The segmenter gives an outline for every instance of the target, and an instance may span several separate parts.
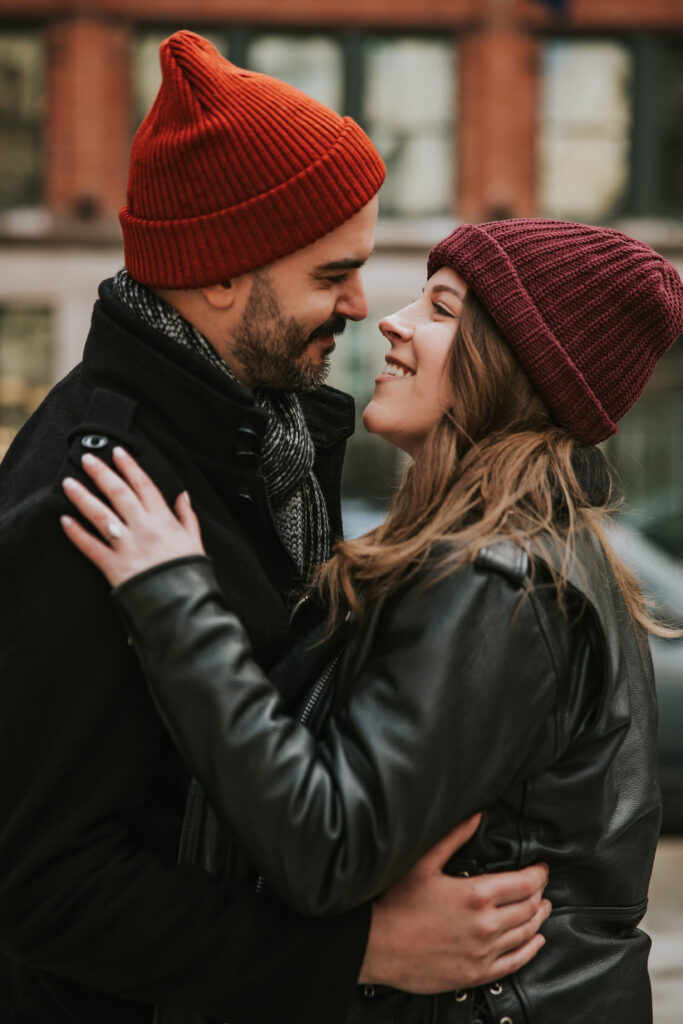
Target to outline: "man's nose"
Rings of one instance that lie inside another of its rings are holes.
[[[360,272],[355,270],[345,284],[344,290],[339,297],[335,306],[335,311],[349,319],[356,321],[364,319],[368,313],[368,304]]]

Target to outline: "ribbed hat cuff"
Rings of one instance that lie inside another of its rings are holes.
[[[459,273],[487,309],[558,423],[583,443],[594,445],[615,433],[618,428],[609,416],[581,372],[558,341],[525,288],[505,251],[493,237],[475,225],[464,225],[430,251],[428,262],[428,278],[442,267],[447,266]]]
[[[135,217],[125,205],[119,215],[123,235],[126,267],[135,279],[151,287],[192,288],[218,283],[268,264],[308,245],[332,231],[364,207],[380,189],[385,175],[384,165],[366,135],[352,119],[344,117],[342,130],[334,146],[321,157],[298,174],[267,193],[257,195],[239,205],[201,216],[175,220],[153,221]]]

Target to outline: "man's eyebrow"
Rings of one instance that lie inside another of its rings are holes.
[[[315,267],[314,273],[319,274],[345,270],[356,269],[361,267],[366,263],[366,258],[361,259],[345,258],[338,260],[332,261]]]

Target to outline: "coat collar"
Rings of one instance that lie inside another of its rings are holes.
[[[255,451],[260,447],[266,425],[266,414],[255,403],[251,392],[216,369],[208,361],[144,324],[114,296],[111,279],[101,285],[83,358],[83,380],[86,386],[103,384],[126,394],[155,416],[172,420],[176,432],[183,443],[214,458],[221,458],[240,444],[248,433]],[[300,397],[314,443],[318,449],[325,449],[353,433],[353,400],[343,392],[324,386]]]

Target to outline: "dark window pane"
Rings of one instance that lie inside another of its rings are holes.
[[[42,40],[37,32],[14,32],[2,31],[0,35],[0,208],[37,204],[41,197],[41,130],[43,110],[43,64],[44,60]]]
[[[661,66],[662,140],[662,197],[666,207],[683,208],[683,41],[674,44],[670,44],[663,47]]]
[[[4,305],[0,307],[0,458],[3,456],[12,438],[21,425],[40,403],[48,391],[53,379],[54,334],[53,313],[50,308]]]

